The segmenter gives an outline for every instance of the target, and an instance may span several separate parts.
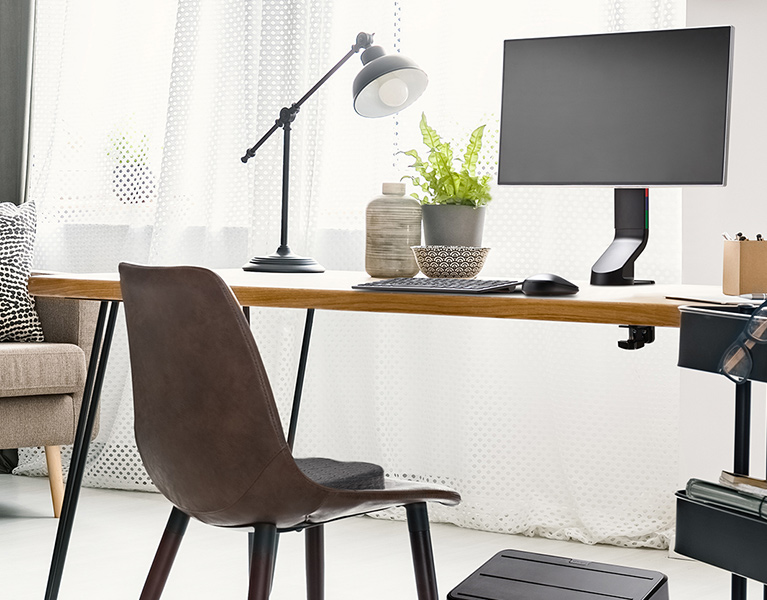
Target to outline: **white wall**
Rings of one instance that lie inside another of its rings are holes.
[[[764,30],[767,25],[767,3],[763,0],[687,0],[687,26],[730,25],[735,26],[728,180],[725,188],[686,188],[683,193],[682,242],[682,278],[685,283],[721,285],[723,231],[734,233],[741,231],[752,239],[759,231],[767,236],[767,203],[764,196],[764,178],[767,166],[767,37]],[[732,467],[733,439],[734,385],[718,375],[683,370],[681,376],[680,416],[681,430],[680,481],[685,482],[690,476],[716,480],[720,471]],[[753,391],[751,473],[763,478],[765,467],[765,390],[763,384],[754,384]]]

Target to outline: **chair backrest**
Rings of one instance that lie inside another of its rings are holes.
[[[307,480],[300,474],[287,445],[267,375],[248,323],[234,295],[222,279],[211,271],[197,267],[150,267],[123,263],[119,267],[129,343],[133,385],[136,443],[147,471],[158,489],[184,512],[210,523],[232,525],[250,517],[224,514],[248,495],[252,501],[255,487],[266,487],[258,501],[264,508],[258,519],[273,522],[288,508],[273,488],[278,482],[311,497],[313,485],[302,489]]]

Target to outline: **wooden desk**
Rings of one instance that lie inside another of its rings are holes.
[[[577,295],[562,297],[528,297],[520,293],[508,294],[474,295],[359,291],[350,289],[352,285],[371,280],[365,273],[340,271],[317,274],[290,274],[245,272],[239,269],[217,270],[232,288],[243,306],[418,314],[615,324],[620,325],[645,325],[678,327],[680,322],[679,306],[690,301],[667,300],[665,296],[686,297],[714,297],[721,294],[720,288],[713,286],[658,285],[599,287],[576,281],[582,290]],[[29,292],[35,296],[48,296],[117,301],[121,300],[118,274],[58,274],[34,274],[29,281]]]
[[[358,272],[328,272],[320,274],[281,274],[245,272],[239,269],[217,271],[232,288],[242,306],[307,309],[307,318],[287,442],[292,446],[314,309],[363,312],[397,313],[595,323],[623,325],[679,327],[680,321],[678,306],[689,301],[669,300],[665,297],[714,297],[720,294],[719,288],[711,286],[668,286],[658,285],[597,287],[576,281],[582,290],[576,295],[564,297],[529,297],[520,293],[481,295],[360,291],[351,289],[352,285],[370,280],[366,274]],[[34,296],[64,297],[102,301],[73,451],[62,513],[59,523],[45,598],[51,600],[57,598],[87,453],[121,294],[118,274],[88,274],[38,273],[29,278],[29,291]]]

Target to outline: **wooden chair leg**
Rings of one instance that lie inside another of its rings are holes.
[[[190,517],[174,506],[171,513],[141,594],[140,600],[158,600],[162,593],[179,547],[185,533]]]
[[[272,579],[274,568],[277,532],[275,524],[256,524],[254,528],[252,539],[250,577],[248,600],[268,600],[271,591]]]
[[[406,510],[415,575],[417,592],[418,600],[438,600],[437,584],[433,556],[427,507],[425,503],[417,503],[405,506]]]
[[[61,455],[59,446],[45,446],[45,454],[49,477],[54,516],[59,519],[61,513],[65,488],[64,486],[62,470]]]
[[[324,600],[324,525],[318,525],[307,529],[304,531],[305,539],[306,588],[307,591],[307,600]]]

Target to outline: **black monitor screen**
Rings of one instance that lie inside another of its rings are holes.
[[[594,185],[629,186],[725,184],[732,27],[715,27],[512,40],[505,41],[498,183],[522,185]]]

